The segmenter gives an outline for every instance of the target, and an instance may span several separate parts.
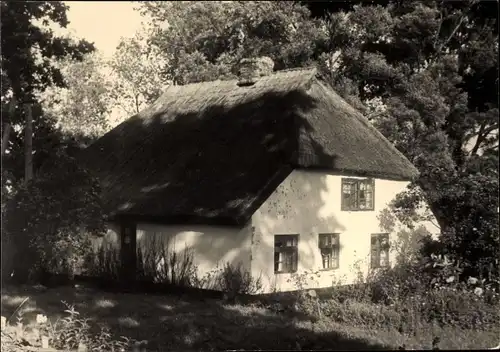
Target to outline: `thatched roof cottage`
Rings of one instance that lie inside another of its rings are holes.
[[[123,272],[133,277],[136,247],[145,248],[161,239],[177,252],[190,249],[200,277],[227,263],[238,266],[263,280],[263,292],[294,289],[288,279],[296,272],[321,270],[317,280],[308,286],[330,286],[334,277],[345,276],[347,281],[353,280],[352,265],[359,260],[367,262],[363,270],[391,264],[390,243],[393,235],[380,227],[377,215],[417,174],[415,167],[364,117],[339,96],[321,77],[315,69],[297,69],[274,72],[269,61],[248,60],[242,64],[241,79],[207,82],[169,87],[153,105],[122,123],[86,149],[85,160],[101,181],[104,202],[123,255]]]

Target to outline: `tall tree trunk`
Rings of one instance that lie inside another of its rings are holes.
[[[26,104],[25,107],[26,118],[25,135],[25,178],[26,182],[32,179],[33,175],[33,165],[32,142],[32,135],[33,131],[32,122],[32,112],[30,104]]]
[[[11,126],[12,128],[11,123],[7,122],[4,127],[2,139],[1,150],[1,157],[3,157],[7,149],[10,136]],[[9,120],[11,121],[13,120],[13,116],[15,113],[17,103],[15,97],[13,95],[12,99],[9,104]]]
[[[1,156],[3,157],[4,154],[7,148],[10,134],[11,127],[10,123],[6,123],[4,127],[2,139],[1,150]]]

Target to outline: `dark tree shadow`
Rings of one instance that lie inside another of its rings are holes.
[[[333,164],[334,156],[325,154],[319,144],[304,133],[310,133],[313,127],[305,116],[317,105],[313,98],[300,89],[284,92],[271,92],[260,94],[250,99],[236,95],[222,98],[231,101],[224,104],[217,104],[221,97],[215,93],[206,100],[195,98],[192,105],[173,102],[163,103],[162,113],[144,112],[148,117],[134,116],[120,125],[88,148],[83,155],[91,169],[96,171],[101,180],[109,212],[139,220],[172,224],[197,224],[244,225],[260,204],[289,173],[300,163],[314,163],[322,161]],[[232,101],[242,99],[241,103]]]
[[[105,327],[109,328],[113,338],[118,339],[122,336],[139,340],[147,340],[147,351],[182,350],[221,350],[232,349],[265,350],[307,349],[324,350],[381,350],[391,348],[360,338],[351,337],[326,325],[316,324],[304,318],[290,313],[276,314],[264,308],[253,305],[232,305],[213,298],[197,299],[193,296],[175,295],[118,294],[88,289],[58,288],[36,293],[28,289],[23,290],[11,288],[3,289],[2,298],[2,315],[10,316],[25,296],[30,296],[30,300],[25,304],[23,315],[25,322],[34,320],[37,314],[47,314],[52,320],[64,316],[62,300],[75,305],[75,309],[84,317],[90,318],[96,332]]]

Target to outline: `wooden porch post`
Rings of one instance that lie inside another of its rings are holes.
[[[120,237],[121,241],[120,254],[121,261],[120,280],[121,283],[126,286],[131,286],[134,284],[136,277],[136,268],[137,264],[136,251],[136,223],[129,221],[125,221],[121,220],[120,223]]]

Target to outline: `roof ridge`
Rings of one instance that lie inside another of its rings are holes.
[[[308,65],[310,66],[300,67],[291,68],[280,70],[274,71],[273,70],[272,75],[284,72],[302,71],[317,70],[316,66],[314,65]]]
[[[290,68],[274,71],[269,74],[270,75],[259,77],[262,78],[271,77],[281,73],[301,71],[314,71],[318,72],[317,67],[314,65],[308,65],[310,66],[300,67]],[[235,77],[235,78],[228,79],[224,79],[224,80],[219,78],[214,80],[195,82],[185,84],[181,85],[175,85],[173,84],[166,86],[165,90],[166,90],[171,87],[188,87],[202,84],[218,82],[224,82],[237,81],[239,77]]]

